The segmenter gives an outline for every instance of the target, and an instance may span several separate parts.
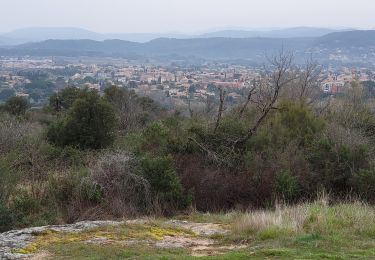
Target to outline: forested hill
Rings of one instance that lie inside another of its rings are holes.
[[[365,51],[371,56],[371,49],[375,47],[375,31],[355,31],[337,32],[331,33],[321,37],[299,38],[223,38],[219,37],[215,38],[203,38],[185,39],[163,38],[156,39],[145,43],[141,43],[119,40],[107,40],[103,41],[85,40],[49,40],[41,42],[31,43],[0,49],[0,55],[6,56],[10,55],[65,56],[121,56],[125,57],[134,56],[144,56],[151,57],[175,55],[186,57],[192,56],[207,59],[245,59],[258,60],[264,57],[266,53],[274,53],[282,48],[293,50],[298,54],[302,54],[308,52],[315,52],[319,58],[323,58],[334,52],[339,48],[343,49],[346,55],[353,56],[351,60],[361,59],[361,53]]]

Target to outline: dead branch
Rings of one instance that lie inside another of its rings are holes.
[[[248,105],[251,101],[253,94],[257,93],[255,92],[256,88],[256,82],[254,78],[252,87],[249,91],[246,102],[245,103],[241,109],[239,115],[240,119],[241,118]]]
[[[222,116],[222,114],[224,110],[224,104],[226,93],[226,91],[221,88],[220,89],[220,101],[218,113],[216,122],[214,130],[214,134],[216,132],[220,124]]]

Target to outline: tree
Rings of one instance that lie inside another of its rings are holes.
[[[239,149],[242,154],[244,150],[246,142],[255,134],[260,126],[267,117],[271,110],[274,109],[279,97],[280,91],[289,83],[294,79],[290,74],[289,71],[291,67],[293,58],[293,53],[286,53],[282,50],[278,55],[273,57],[270,61],[271,66],[272,70],[265,75],[265,80],[260,83],[256,88],[250,91],[247,104],[250,102],[252,94],[251,92],[256,91],[257,95],[252,102],[256,105],[257,109],[259,112],[259,116],[252,125],[248,127],[247,133],[242,137],[236,140],[235,141],[233,147]]]
[[[220,89],[220,103],[217,118],[215,125],[214,131],[215,133],[220,125],[220,123],[222,116],[222,115],[225,109],[224,107],[224,103],[226,94],[226,91],[221,88]]]
[[[51,96],[50,95],[49,103],[50,107],[54,108],[55,111],[58,111],[62,109],[69,109],[77,99],[84,96],[87,91],[88,90],[81,90],[77,88],[73,87],[68,87],[58,92],[60,93],[56,93]]]
[[[0,99],[1,101],[6,100],[13,96],[14,96],[15,92],[15,90],[13,89],[8,88],[6,89],[2,89],[4,90],[0,91]]]
[[[146,156],[141,162],[142,175],[148,180],[151,186],[152,192],[154,197],[158,198],[162,203],[171,203],[175,205],[179,208],[185,208],[189,203],[190,198],[184,195],[182,186],[179,178],[174,168],[172,156],[164,156],[160,157],[152,158]]]
[[[17,115],[18,116],[20,115],[24,115],[29,107],[29,103],[27,99],[22,97],[18,97],[14,96],[7,100],[4,107],[7,112],[13,115]]]
[[[127,130],[136,128],[143,125],[153,118],[158,113],[160,109],[157,105],[151,98],[147,97],[140,97],[136,95],[133,91],[129,91],[123,88],[120,88],[116,86],[111,86],[105,89],[105,94],[104,98],[111,104],[115,111],[117,115],[119,122],[119,126],[121,130]]]
[[[191,84],[188,90],[189,93],[192,94],[196,92],[197,88],[198,87],[194,84]]]
[[[81,149],[99,149],[104,148],[112,144],[114,140],[114,134],[116,123],[116,117],[113,109],[109,103],[103,99],[95,92],[89,92],[86,96],[76,100],[66,116],[61,120],[50,126],[47,133],[47,137],[49,141],[60,146],[66,146],[68,145],[75,146]]]

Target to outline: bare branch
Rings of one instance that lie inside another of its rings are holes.
[[[224,110],[224,104],[226,93],[226,91],[221,88],[220,89],[220,101],[219,108],[218,112],[217,119],[214,130],[214,132],[216,132],[220,124],[222,116],[222,114]]]
[[[261,108],[261,114],[252,126],[248,130],[245,136],[236,140],[234,143],[234,147],[242,150],[244,149],[244,145],[256,132],[261,124],[265,119],[271,110],[275,109],[275,105],[278,99],[280,91],[283,87],[294,79],[294,78],[290,76],[289,71],[292,64],[293,57],[293,53],[286,53],[282,50],[278,55],[269,60],[273,69],[271,73],[267,75],[267,84],[260,84],[259,94],[259,98],[258,103]]]
[[[241,118],[248,105],[251,101],[253,94],[255,94],[256,86],[256,82],[254,78],[252,88],[250,90],[248,94],[247,99],[245,103],[241,109],[239,115],[240,119]]]

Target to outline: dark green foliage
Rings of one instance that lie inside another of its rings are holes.
[[[277,195],[278,196],[287,201],[292,201],[298,197],[299,190],[299,186],[297,178],[289,173],[290,172],[282,172],[278,174],[277,173],[275,180],[275,191]]]
[[[287,102],[281,105],[280,110],[276,115],[274,121],[270,124],[273,124],[274,130],[283,132],[278,132],[278,134],[285,137],[286,141],[290,141],[295,138],[300,145],[306,145],[313,139],[314,135],[322,129],[324,125],[324,121],[316,117],[312,111],[303,103],[297,104]],[[275,129],[278,125],[281,126],[277,129]]]
[[[164,203],[172,203],[172,205],[175,205],[180,208],[186,207],[188,203],[188,198],[183,195],[183,189],[174,167],[172,157],[168,156],[158,157],[150,157],[146,156],[141,162],[142,174],[149,182],[154,195]]]
[[[29,193],[25,191],[20,190],[17,194],[12,200],[11,208],[18,225],[20,226],[43,225],[47,224],[47,222],[44,222],[44,217],[41,216],[45,211],[43,213],[41,201],[37,199]]]
[[[74,146],[83,149],[97,149],[104,148],[112,144],[114,140],[114,135],[116,123],[115,115],[112,107],[95,92],[90,92],[84,97],[76,100],[66,116],[62,119],[51,125],[48,130],[47,135],[48,140],[53,143],[60,146]]]
[[[362,169],[366,169],[369,165],[369,157],[368,148],[364,145],[349,147],[343,144],[339,144],[330,139],[321,139],[314,143],[309,151],[308,157],[314,177],[318,185],[321,186],[327,190],[338,192],[346,192],[350,190],[349,180],[354,176],[352,175]]]
[[[369,80],[371,81],[366,81],[361,83],[365,88],[368,95],[368,97],[375,97],[375,81]]]
[[[184,124],[178,118],[172,117],[158,122],[153,123],[144,129],[144,131],[138,134],[130,135],[128,138],[128,143],[134,150],[138,154],[142,154],[147,153],[155,155],[165,155],[172,154],[187,153],[191,152],[192,146],[188,139],[188,132],[184,128]]]
[[[13,214],[11,210],[5,206],[3,202],[0,199],[0,233],[3,232],[7,231],[13,228],[14,227],[14,223]]]
[[[49,101],[49,106],[55,110],[56,111],[62,110],[63,109],[68,110],[78,98],[84,97],[87,93],[87,90],[81,90],[77,88],[73,87],[67,87],[62,90],[58,93],[56,93],[50,96]]]
[[[14,89],[6,88],[8,89],[4,89],[0,91],[0,101],[4,101],[9,99],[11,97],[15,95],[15,93]]]
[[[273,115],[268,122],[258,133],[251,142],[252,149],[256,149],[261,150],[266,148],[264,147],[269,147],[274,150],[276,148],[283,148],[291,142],[295,142],[298,146],[303,147],[309,144],[314,138],[314,136],[322,130],[324,126],[324,120],[314,115],[313,111],[304,104],[302,103],[297,103],[285,102],[280,105],[280,107]]]
[[[4,108],[7,112],[13,115],[18,115],[16,116],[24,115],[29,107],[29,104],[28,100],[22,97],[12,97],[6,101]]]
[[[44,80],[42,80],[36,79],[38,80],[34,80],[30,83],[26,84],[25,88],[33,90],[38,89],[46,91],[50,91],[54,88],[54,84],[52,82]]]
[[[7,201],[8,199],[11,195],[14,190],[16,185],[18,182],[20,178],[20,174],[16,172],[12,168],[12,160],[10,160],[6,157],[2,157],[0,160],[0,201]]]
[[[100,188],[93,182],[88,178],[88,170],[84,168],[80,168],[82,169],[72,170],[68,174],[55,175],[50,177],[48,181],[49,186],[48,194],[50,198],[54,198],[52,201],[62,205],[65,203],[68,204],[74,203],[91,204],[99,203],[102,198],[102,194]]]
[[[366,199],[371,201],[375,201],[375,171],[373,170],[360,170],[359,172],[354,174],[352,181],[352,183],[357,194],[361,196],[364,199]]]
[[[261,113],[252,103],[240,116],[240,108],[224,110],[219,126],[215,129],[216,117],[196,112],[191,118],[183,118],[180,113],[166,113],[150,98],[137,96],[133,91],[109,85],[105,90],[104,97],[87,89],[67,88],[52,97],[49,107],[39,111],[29,111],[25,117],[17,117],[4,113],[10,120],[4,122],[0,131],[1,152],[0,161],[0,230],[16,227],[62,222],[70,222],[85,218],[116,217],[155,213],[175,213],[189,205],[192,197],[198,210],[227,210],[238,208],[272,207],[276,197],[290,203],[313,198],[317,191],[323,189],[339,199],[354,193],[369,201],[375,201],[375,183],[373,147],[375,139],[375,116],[371,109],[362,104],[351,105],[347,98],[337,98],[337,106],[323,114],[313,106],[304,103],[288,101],[278,102],[248,141],[239,149],[233,144],[249,131]],[[354,99],[359,99],[361,93],[355,93]],[[116,148],[105,150],[93,150],[107,147]],[[118,142],[111,147],[115,137]]]

